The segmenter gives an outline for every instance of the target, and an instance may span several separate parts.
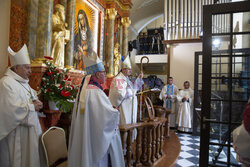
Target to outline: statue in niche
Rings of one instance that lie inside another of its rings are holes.
[[[66,31],[67,23],[65,23],[65,10],[64,6],[60,4],[56,4],[55,6],[54,13],[52,17],[53,26],[52,27],[53,34],[52,35],[52,49],[51,56],[55,65],[60,68],[64,68],[64,63],[65,49],[65,45],[68,40],[69,42],[70,36],[70,32],[71,31],[67,30]]]
[[[116,43],[114,47],[114,75],[117,75],[119,73],[119,69],[120,65],[121,55],[119,51],[119,45],[120,47],[119,43]]]
[[[81,9],[82,10],[79,10],[77,17],[77,21],[78,27],[77,31],[75,35],[74,42],[74,59],[75,68],[79,70],[83,70],[84,69],[84,65],[82,61],[82,56],[85,56],[92,55],[93,49],[93,38],[86,13]]]

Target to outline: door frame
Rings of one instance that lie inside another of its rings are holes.
[[[201,129],[200,146],[201,146],[199,164],[201,166],[208,166],[209,162],[209,139],[210,123],[211,123],[210,119],[210,115],[211,105],[210,107],[211,99],[211,70],[212,70],[211,66],[212,44],[212,15],[219,14],[226,14],[241,12],[246,12],[250,11],[250,1],[243,1],[239,2],[227,3],[211,5],[203,6],[203,36],[202,51],[203,55],[202,64],[202,105],[201,120],[201,124],[200,131]],[[237,33],[233,31],[233,14],[230,14],[230,39],[229,54],[232,55],[232,47],[233,35],[236,35]],[[230,68],[229,73],[229,101],[232,100],[232,68]],[[233,107],[229,106],[229,114],[231,115]],[[231,132],[231,125],[230,122],[228,128],[229,132]],[[230,162],[228,161],[226,166],[230,166]],[[229,135],[229,142],[231,139],[231,135]],[[232,64],[232,57],[229,63]],[[231,122],[231,116],[228,121]],[[242,34],[244,33],[239,33]],[[229,159],[230,161],[230,156]]]

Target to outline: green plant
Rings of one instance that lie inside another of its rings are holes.
[[[46,64],[47,68],[42,78],[41,84],[41,88],[40,90],[45,100],[50,101],[54,101],[61,112],[66,112],[64,113],[70,112],[73,108],[73,102],[75,99],[78,91],[78,87],[71,84],[71,80],[69,76],[67,75],[68,71],[67,69],[59,69],[55,66],[51,60],[53,60],[53,59],[49,57],[44,57],[47,59],[43,62]]]

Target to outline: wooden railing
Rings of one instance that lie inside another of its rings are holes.
[[[119,126],[120,131],[123,150],[127,150],[125,152],[125,159],[126,165],[127,167],[134,166],[146,165],[147,166],[154,166],[155,162],[160,159],[163,155],[163,150],[162,152],[164,138],[168,136],[169,132],[168,119],[169,111],[159,107],[157,108],[156,106],[156,111],[159,112],[166,113],[166,117],[157,117],[156,116],[154,120],[145,119],[144,122],[122,125]],[[135,141],[132,141],[132,136],[134,132],[135,128],[137,132],[137,136]]]

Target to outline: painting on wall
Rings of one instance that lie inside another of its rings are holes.
[[[74,34],[74,65],[75,69],[80,70],[84,70],[84,65],[82,60],[82,56],[91,56],[92,52],[96,52],[98,55],[98,41],[100,33],[99,32],[99,27],[100,15],[100,11],[97,6],[90,1],[88,0],[76,0],[76,4]]]

